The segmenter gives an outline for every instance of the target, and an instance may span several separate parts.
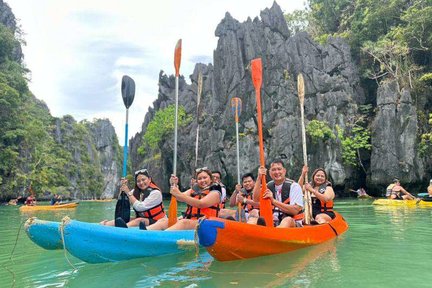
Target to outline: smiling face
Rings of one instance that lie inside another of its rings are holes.
[[[219,173],[212,173],[212,177],[214,182],[216,183],[220,183],[221,179],[221,177]]]
[[[270,167],[269,173],[271,178],[273,179],[276,185],[279,185],[285,181],[286,174],[286,170],[281,163],[272,163]]]
[[[146,176],[147,175],[139,174],[138,175],[136,178],[136,184],[139,189],[143,190],[149,187],[149,186],[151,182],[151,178]]]
[[[313,181],[316,186],[319,186],[323,184],[327,181],[325,173],[323,170],[319,170],[314,174],[313,179]]]
[[[251,178],[253,177],[245,177],[243,180],[242,184],[244,189],[246,189],[248,191],[252,190],[255,184],[255,181]]]
[[[206,172],[207,171],[202,171],[197,174],[197,182],[198,186],[202,189],[208,187],[212,182],[212,175]]]

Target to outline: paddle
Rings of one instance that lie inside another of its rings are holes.
[[[305,91],[304,80],[302,74],[300,73],[297,78],[298,82],[298,93],[300,105],[301,121],[302,138],[303,150],[303,157],[304,165],[308,166],[307,165],[307,158],[306,135],[305,129],[304,112],[304,101]],[[312,214],[310,192],[304,189],[305,221],[306,224],[310,224]],[[306,172],[304,183],[308,183],[308,176]]]
[[[200,98],[201,98],[203,79],[201,71],[198,76],[197,93],[197,130],[196,134],[195,153],[195,168],[197,167],[198,157],[199,130],[200,125],[199,121],[200,113]]]
[[[135,93],[135,83],[133,79],[126,75],[122,76],[121,92],[124,104],[126,108],[125,138],[124,150],[123,166],[123,170],[122,177],[125,178],[127,174],[127,169],[128,147],[128,118],[129,108],[132,104],[134,99]],[[119,217],[123,219],[126,223],[130,221],[130,204],[128,198],[126,197],[126,193],[121,192],[119,199],[116,205],[115,212],[115,219]]]
[[[176,175],[177,153],[177,138],[178,116],[178,101],[179,79],[179,72],[181,60],[181,49],[182,41],[183,40],[179,39],[176,45],[174,55],[175,79],[175,121],[174,140],[174,144],[173,175]],[[169,207],[169,216],[168,227],[174,225],[177,221],[177,202],[176,198],[172,196],[171,201]]]
[[[235,120],[236,132],[236,140],[237,170],[237,183],[240,184],[240,170],[239,149],[239,142],[238,123],[242,108],[242,103],[241,99],[237,97],[233,97],[231,100],[231,104],[232,112],[234,116]],[[238,221],[242,222],[242,203],[238,203],[238,212],[237,210],[238,216]]]
[[[258,131],[259,144],[260,154],[260,165],[264,167],[265,165],[263,140],[262,123],[261,98],[260,92],[261,88],[262,80],[262,63],[261,58],[256,58],[251,61],[252,76],[253,84],[255,89],[256,97],[257,109]],[[260,212],[261,216],[266,220],[266,226],[273,227],[273,222],[272,207],[270,199],[262,198],[267,188],[266,179],[265,175],[262,175],[261,180],[260,203]]]

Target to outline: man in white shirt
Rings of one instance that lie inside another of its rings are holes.
[[[301,227],[304,215],[303,214],[303,206],[304,208],[302,190],[299,184],[286,178],[286,170],[282,161],[283,160],[276,160],[271,163],[270,167],[269,174],[272,179],[273,180],[267,183],[267,188],[263,196],[265,198],[269,198],[273,206],[273,215],[274,225],[281,228],[294,227]],[[257,180],[254,189],[254,201],[259,202],[261,186],[260,178],[267,173],[267,169],[264,167],[259,167]]]

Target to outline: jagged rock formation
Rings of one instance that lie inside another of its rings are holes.
[[[214,53],[214,65],[197,64],[189,85],[181,77],[179,97],[181,103],[189,114],[195,115],[198,72],[203,73],[204,79],[203,92],[203,115],[201,119],[200,151],[198,165],[222,171],[225,183],[232,185],[236,176],[235,126],[231,113],[230,98],[239,96],[243,102],[243,110],[240,120],[240,138],[241,172],[256,172],[259,160],[257,139],[255,94],[250,75],[249,64],[252,59],[261,57],[263,62],[263,83],[262,96],[265,148],[267,161],[281,157],[285,158],[289,177],[298,178],[302,164],[302,151],[298,96],[297,91],[297,74],[304,73],[306,86],[305,112],[307,120],[317,119],[328,123],[333,130],[336,124],[343,128],[357,111],[357,105],[363,103],[364,97],[355,65],[351,59],[349,46],[340,39],[330,39],[326,47],[316,43],[305,33],[290,35],[280,7],[275,2],[272,7],[261,12],[261,20],[257,18],[240,23],[227,13],[216,29],[216,34],[219,38],[217,47]],[[156,111],[174,102],[174,78],[161,73],[159,83],[159,96],[145,117],[142,131],[131,140],[132,168],[148,166],[163,189],[167,191],[167,177],[171,173],[172,161],[172,139],[165,139],[161,145],[161,158],[155,158],[150,153],[141,158],[135,151],[141,144],[146,128]],[[340,143],[334,141],[328,143],[308,144],[309,149],[308,154],[311,168],[324,167],[329,173],[335,185],[343,185],[351,171],[343,166],[340,152]],[[178,164],[181,178],[184,184],[194,171],[194,146],[196,119],[191,124],[179,131],[180,138],[178,144]]]
[[[417,112],[409,90],[403,89],[399,93],[396,81],[384,82],[378,89],[377,98],[377,111],[376,116],[372,124],[372,143],[373,147],[371,157],[371,184],[384,183],[395,177],[400,179],[404,183],[410,183],[415,182],[424,177],[423,163],[418,159],[416,151],[417,141]]]

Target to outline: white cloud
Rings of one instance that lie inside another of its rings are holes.
[[[169,75],[174,73],[173,60],[174,48],[178,39],[182,39],[182,63],[180,71],[187,79],[192,72],[197,60],[210,62],[218,41],[214,35],[214,31],[227,12],[241,22],[259,16],[261,10],[272,6],[274,0],[191,0],[187,1],[169,0],[152,1],[132,0],[41,0],[37,1],[19,0],[6,0],[21,25],[27,44],[24,48],[25,62],[31,73],[32,78],[30,88],[36,97],[45,101],[53,115],[59,117],[70,113],[76,120],[99,118],[109,118],[113,124],[122,146],[124,137],[125,109],[122,102],[120,90],[121,77],[126,73],[136,81],[136,96],[129,113],[129,136],[139,132],[147,109],[157,97],[158,89],[157,82],[160,69]],[[304,4],[298,1],[285,0],[277,2],[285,12],[303,8]]]

